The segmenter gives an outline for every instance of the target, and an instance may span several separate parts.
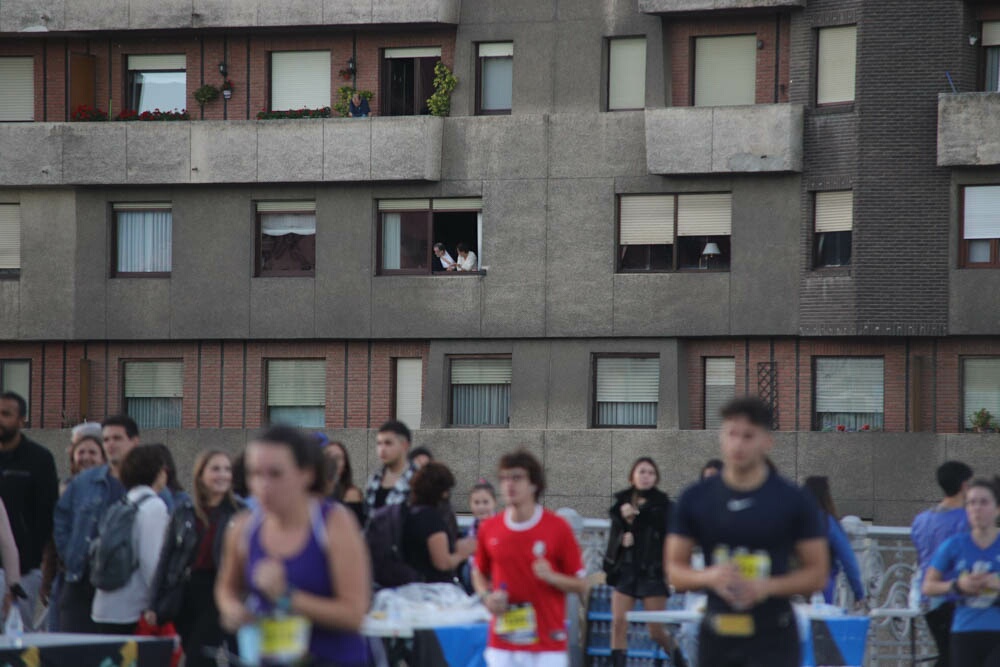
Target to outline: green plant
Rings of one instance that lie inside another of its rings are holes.
[[[194,99],[202,106],[214,100],[219,96],[220,90],[219,88],[211,84],[206,84],[196,90],[193,94]]]
[[[981,432],[992,431],[997,429],[997,425],[994,421],[992,415],[986,408],[982,408],[971,414],[971,424],[974,431]]]
[[[350,99],[355,91],[353,87],[349,86],[343,86],[338,89],[338,100],[333,108],[341,117],[347,117],[349,110],[349,105]],[[362,99],[368,100],[370,102],[373,97],[373,92],[366,90],[359,90],[358,92]]]
[[[452,72],[442,61],[438,61],[434,69],[435,76],[433,82],[434,88],[434,92],[427,101],[427,105],[432,115],[439,116],[448,116],[450,112],[450,104],[451,94],[459,81]]]

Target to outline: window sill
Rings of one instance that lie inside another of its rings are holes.
[[[476,115],[481,116],[492,116],[507,115],[511,115],[511,109],[507,109],[505,110],[481,110],[477,111]]]
[[[398,277],[402,276],[411,277],[445,277],[450,278],[454,277],[475,276],[483,276],[487,275],[487,270],[481,270],[477,271],[464,271],[460,272],[454,271],[435,271],[430,273],[424,272],[408,272],[404,271],[382,272],[376,274],[376,277]]]
[[[171,278],[171,272],[138,272],[134,273],[131,272],[127,273],[118,273],[111,275],[112,280],[121,278],[126,279],[138,279],[161,278]]]
[[[843,103],[817,104],[813,107],[812,112],[815,115],[826,115],[849,114],[853,113],[855,110],[855,101]]]
[[[282,273],[261,273],[254,276],[254,278],[315,278],[315,272],[284,272]]]

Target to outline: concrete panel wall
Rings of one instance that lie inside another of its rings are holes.
[[[971,93],[947,94],[941,93],[938,98],[937,166],[979,166],[1000,164],[1000,93]]]
[[[692,12],[718,10],[765,9],[791,7],[805,7],[808,0],[639,0],[638,6],[640,11],[649,13],[664,14],[679,12]]]
[[[76,235],[73,225],[67,223],[75,218],[76,196],[72,190],[25,190],[20,195],[21,215],[21,266],[19,298],[19,329],[17,337],[24,339],[43,339],[72,337],[74,300],[74,270],[76,250]]]

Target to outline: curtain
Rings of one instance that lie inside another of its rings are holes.
[[[482,63],[482,78],[481,105],[483,110],[507,110],[512,108],[512,82],[513,58],[483,58]]]
[[[182,398],[126,398],[126,411],[136,422],[140,429],[165,428],[180,428],[182,424]]]
[[[488,425],[495,425],[506,426],[509,420],[510,384],[452,384],[452,424],[465,426]]]
[[[159,272],[170,272],[172,265],[172,211],[117,211],[117,262],[118,272],[124,273]]]
[[[401,257],[401,215],[398,213],[383,213],[382,256],[382,268],[390,270],[396,269],[400,269]]]
[[[988,92],[1000,92],[1000,46],[991,46],[986,49],[986,81],[985,90]]]
[[[821,411],[818,415],[820,430],[838,430],[841,425],[847,431],[861,431],[866,424],[869,428],[864,430],[881,430],[883,426],[883,413],[879,412],[862,413],[858,412],[826,413]]]
[[[325,406],[270,406],[269,411],[269,421],[273,424],[282,424],[302,428],[325,428]]]
[[[655,426],[657,422],[657,402],[598,402],[597,406],[598,412],[598,424],[605,426]]]

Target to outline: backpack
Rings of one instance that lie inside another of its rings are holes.
[[[96,588],[107,592],[123,588],[128,582],[132,574],[139,566],[138,557],[133,546],[133,528],[139,506],[155,495],[149,494],[133,502],[126,497],[111,505],[99,521],[97,535],[89,544],[90,583]]]
[[[422,581],[423,577],[417,570],[405,562],[402,551],[403,529],[409,508],[404,502],[379,508],[371,517],[365,529],[365,535],[372,561],[372,576],[377,588],[391,588]]]

